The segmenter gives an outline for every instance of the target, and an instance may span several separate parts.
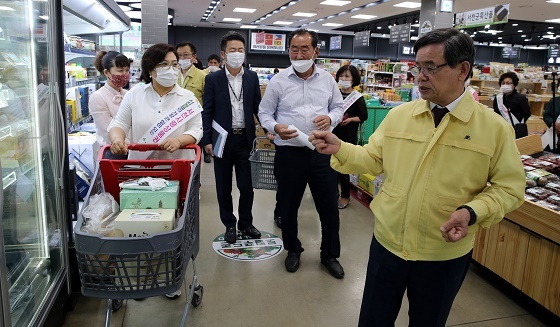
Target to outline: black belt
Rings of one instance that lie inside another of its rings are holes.
[[[234,135],[238,135],[245,134],[245,128],[234,128],[233,127],[232,132]]]

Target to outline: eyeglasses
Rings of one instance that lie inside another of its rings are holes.
[[[172,62],[174,63],[170,64],[166,62],[163,62],[156,65],[157,68],[164,68],[168,70],[172,68],[175,70],[178,70],[180,66],[177,62]]]
[[[434,66],[424,66],[426,67],[415,66],[410,69],[410,73],[415,77],[419,76],[421,71],[425,76],[432,76],[436,73],[438,69],[448,65],[448,63],[445,63],[440,65]]]
[[[179,58],[182,59],[184,58],[185,59],[191,58],[193,55],[192,53],[178,53]]]

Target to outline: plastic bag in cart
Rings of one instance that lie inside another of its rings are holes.
[[[96,234],[102,236],[111,236],[115,229],[113,223],[120,211],[119,205],[110,193],[103,192],[105,193],[98,194],[91,196],[88,204],[83,210],[82,214],[85,219],[86,223],[82,228],[82,231],[93,234]]]

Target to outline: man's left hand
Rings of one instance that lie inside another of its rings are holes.
[[[328,130],[331,125],[331,120],[329,116],[327,115],[322,115],[317,117],[313,120],[318,130],[322,130],[323,131]]]
[[[462,208],[452,213],[448,221],[440,227],[440,230],[443,238],[448,242],[456,242],[467,236],[468,232],[468,224],[470,220],[470,212],[466,209]]]

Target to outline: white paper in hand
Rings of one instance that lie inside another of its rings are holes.
[[[289,125],[288,128],[290,130],[296,130],[298,135],[296,138],[301,145],[309,148],[312,150],[316,149],[308,139],[310,137],[304,133],[296,127],[293,125]]]

